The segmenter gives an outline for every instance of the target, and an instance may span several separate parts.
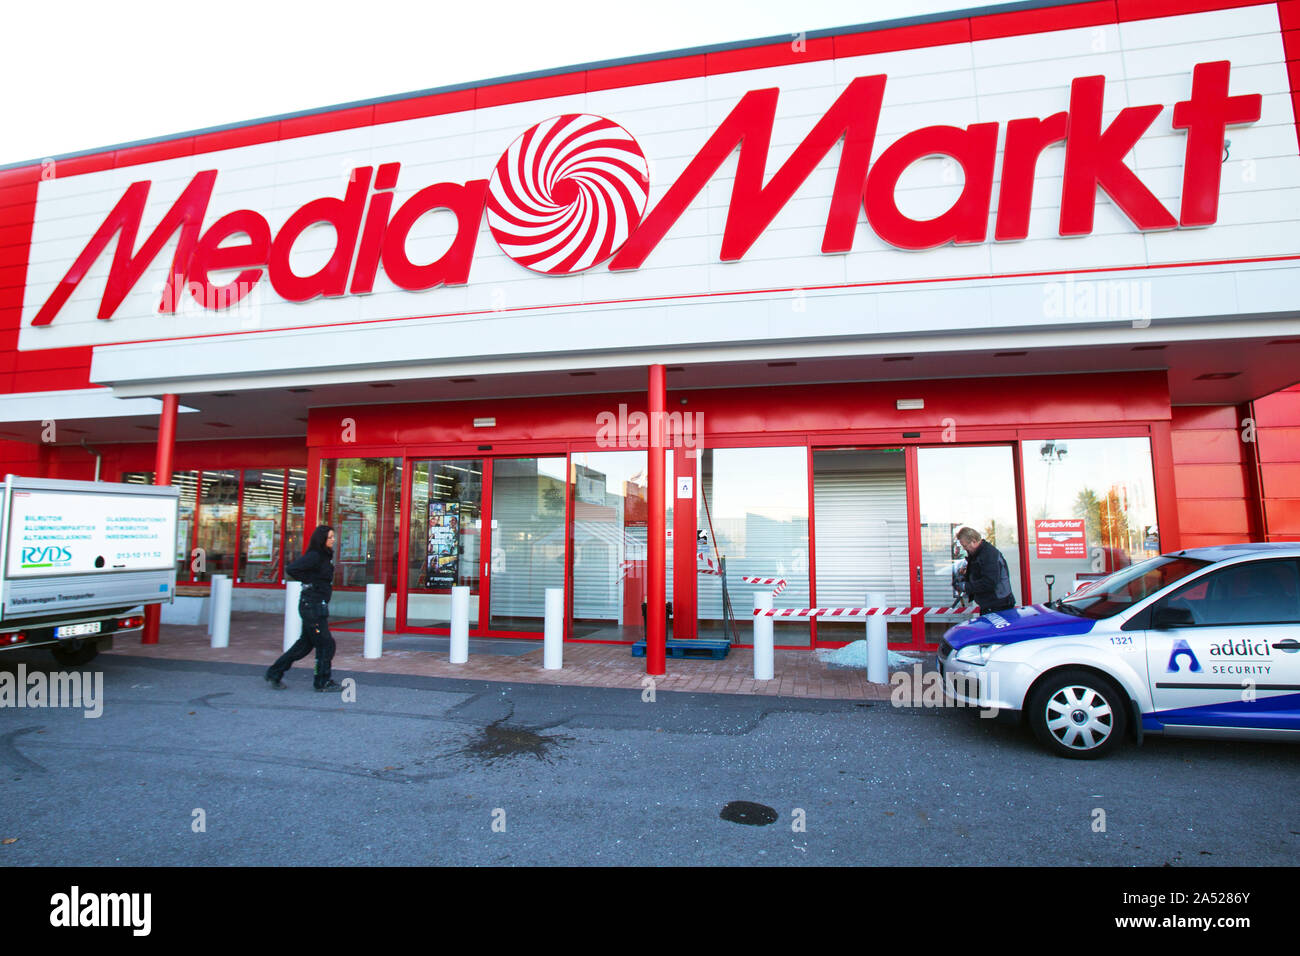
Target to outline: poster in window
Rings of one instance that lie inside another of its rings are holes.
[[[177,527],[177,540],[176,545],[177,549],[176,560],[181,562],[188,560],[190,551],[189,542],[193,524],[193,509],[182,507],[179,512],[179,517]]]
[[[459,502],[430,501],[426,577],[426,586],[433,588],[448,588],[457,584],[458,576],[460,533],[459,523],[460,515]]]
[[[338,551],[340,563],[362,563],[365,559],[366,525],[364,517],[343,518],[340,524],[339,545]]]
[[[273,546],[275,535],[275,519],[255,519],[248,522],[249,532],[247,562],[268,562],[273,560]]]
[[[1035,530],[1037,546],[1037,557],[1041,559],[1070,559],[1085,558],[1087,554],[1085,535],[1085,519],[1040,519],[1035,521]]]

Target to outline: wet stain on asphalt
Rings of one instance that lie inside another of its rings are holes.
[[[779,818],[776,809],[760,804],[747,801],[732,801],[723,808],[720,814],[720,818],[727,821],[745,825],[760,826],[772,824]]]
[[[456,753],[475,757],[488,763],[521,755],[531,755],[540,760],[551,762],[551,755],[555,748],[573,738],[561,735],[543,735],[526,727],[507,725],[508,716],[483,727],[477,738]]]

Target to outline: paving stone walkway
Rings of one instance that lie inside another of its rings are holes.
[[[646,658],[634,658],[628,645],[566,643],[562,670],[544,670],[542,642],[471,639],[469,662],[459,665],[448,662],[448,638],[386,634],[384,655],[377,659],[364,658],[362,633],[334,628],[337,650],[332,667],[337,672],[404,674],[504,682],[645,689]],[[827,699],[888,700],[890,685],[869,683],[864,668],[835,667],[821,662],[814,651],[775,651],[774,680],[754,681],[752,650],[733,649],[724,660],[668,658],[666,676],[655,679],[655,691],[744,694]],[[178,660],[223,661],[269,666],[282,652],[282,618],[278,615],[247,612],[232,613],[229,648],[213,649],[205,627],[163,625],[158,645],[142,645],[137,638],[118,638],[111,653]],[[309,687],[313,657],[309,656],[292,668],[284,680],[292,687]]]

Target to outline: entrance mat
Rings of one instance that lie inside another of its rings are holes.
[[[702,639],[669,639],[666,643],[667,656],[674,658],[684,658],[693,657],[720,660],[726,657],[731,646],[729,641],[722,639]],[[632,656],[637,657],[646,657],[646,642],[642,640],[632,644]]]

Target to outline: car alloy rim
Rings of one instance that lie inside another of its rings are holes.
[[[1108,701],[1093,688],[1079,685],[1071,685],[1060,689],[1049,698],[1046,705],[1046,725],[1053,737],[1065,747],[1080,750],[1089,750],[1101,745],[1110,737],[1114,724],[1114,714]]]

